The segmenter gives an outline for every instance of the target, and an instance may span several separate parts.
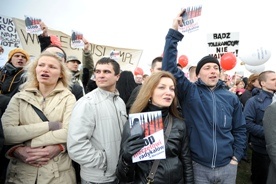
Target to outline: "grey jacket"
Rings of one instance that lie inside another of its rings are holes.
[[[268,176],[267,180],[267,184],[275,184],[276,182],[276,141],[275,137],[276,133],[276,120],[275,122],[276,116],[276,104],[275,102],[270,105],[269,105],[265,111],[263,119],[263,125],[265,138],[266,142],[266,146],[267,152],[271,160],[269,168]]]
[[[102,183],[114,181],[116,177],[115,174],[116,167],[119,155],[121,136],[123,130],[123,126],[127,119],[125,104],[119,96],[119,92],[113,93],[97,88],[80,99],[77,102],[73,110],[69,126],[68,139],[67,145],[69,156],[76,162],[80,164],[81,168],[81,176],[84,180],[97,183]]]

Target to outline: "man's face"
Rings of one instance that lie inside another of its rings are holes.
[[[25,55],[21,53],[17,52],[19,53],[15,53],[11,58],[11,62],[13,66],[17,68],[24,67],[26,65],[27,61],[27,59]]]
[[[142,84],[143,80],[143,76],[141,75],[135,75],[134,79],[135,79],[136,84]]]
[[[267,73],[266,76],[266,80],[261,82],[262,88],[263,90],[272,92],[276,91],[276,73]]]
[[[190,82],[196,82],[197,80],[196,71],[196,67],[194,67],[190,69],[189,72],[189,78]]]
[[[102,89],[107,91],[114,92],[116,88],[116,83],[118,80],[120,75],[115,75],[115,72],[113,68],[112,64],[108,63],[110,64],[98,64],[96,65],[94,74],[95,76],[95,80],[98,87]]]
[[[158,72],[162,70],[162,62],[156,62],[154,67],[150,69],[151,73],[153,73]]]
[[[74,72],[78,71],[79,63],[79,62],[75,60],[70,60],[72,61],[68,61],[66,64],[69,70],[73,72]]]
[[[206,85],[212,89],[215,87],[218,82],[220,74],[219,66],[217,64],[213,63],[205,63],[200,70],[198,75],[197,77],[201,79]]]

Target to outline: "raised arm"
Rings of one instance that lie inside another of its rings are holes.
[[[93,73],[94,69],[94,62],[90,48],[91,43],[89,43],[84,37],[83,40],[85,45],[83,51],[83,57],[82,59],[83,69],[81,78],[83,83],[84,88],[86,88],[87,84]]]
[[[163,58],[162,63],[162,70],[171,72],[174,76],[176,78],[177,82],[178,95],[180,100],[184,97],[184,93],[188,91],[187,89],[189,89],[192,84],[185,76],[185,75],[182,70],[180,70],[177,66],[177,56],[178,52],[177,47],[179,41],[181,41],[184,36],[183,34],[178,31],[178,27],[183,25],[182,24],[182,16],[181,18],[182,10],[173,21],[172,28],[170,28],[166,36]]]
[[[45,23],[41,21],[40,24],[40,26],[43,32],[42,34],[38,36],[38,37],[40,44],[41,52],[50,45],[51,45],[50,35],[49,37],[48,32],[48,28]]]

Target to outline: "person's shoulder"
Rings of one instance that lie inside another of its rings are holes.
[[[184,119],[179,118],[177,117],[173,117],[173,123],[174,125],[173,126],[177,127],[177,129],[182,131],[186,129],[187,127]]]
[[[90,102],[91,104],[91,102],[96,103],[100,101],[102,101],[102,99],[104,95],[100,92],[99,88],[97,88],[93,90],[84,95],[82,98],[83,99]]]
[[[247,90],[245,90],[241,95],[242,98],[250,96],[252,96],[252,95],[251,91]]]
[[[245,106],[252,106],[255,102],[258,97],[259,96],[251,96],[246,102]]]
[[[29,91],[24,89],[22,90],[21,90],[16,93],[11,97],[15,98],[19,98],[30,97],[31,95],[32,93],[33,95],[33,91]]]
[[[78,82],[73,82],[72,86],[72,90],[75,89],[79,90],[80,88],[82,91],[82,86],[77,83]]]
[[[140,90],[142,86],[142,83],[141,85],[138,85],[132,90],[136,92]]]

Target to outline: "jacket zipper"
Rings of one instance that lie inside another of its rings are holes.
[[[213,110],[213,122],[212,129],[213,133],[212,131],[213,139],[213,153],[211,167],[212,168],[214,169],[215,167],[216,158],[217,154],[217,148],[216,133],[216,123],[217,125],[216,118],[216,105],[215,96],[213,90],[209,89],[210,92],[212,96],[213,106],[214,107]]]

